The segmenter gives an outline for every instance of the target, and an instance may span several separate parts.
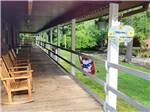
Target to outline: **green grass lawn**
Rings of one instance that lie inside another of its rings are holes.
[[[150,108],[150,81],[147,81],[143,79],[139,78],[135,76],[134,75],[119,71],[118,76],[118,88],[119,90],[132,98],[145,105],[145,106]],[[82,83],[83,83],[87,86],[94,92],[100,96],[101,98],[105,99],[105,96],[103,87],[98,84],[94,81],[89,78],[90,77],[83,76],[81,72],[77,70],[76,71],[76,77],[78,77]],[[138,111],[138,110],[124,101],[118,98],[117,107],[117,111],[122,112],[127,112],[127,111],[131,112]],[[106,77],[105,65],[99,64],[95,64],[96,73],[95,74],[96,77],[101,79],[105,81]],[[143,67],[133,64],[126,63],[120,62],[120,64],[128,67],[140,70],[146,72],[150,73],[150,69],[147,69]],[[70,53],[69,53],[65,51],[61,50],[61,56],[62,56],[68,60],[70,60]],[[61,59],[61,64],[68,70],[70,71],[70,65],[65,62],[62,60]],[[75,57],[76,63],[79,67],[81,66],[79,61],[79,57],[77,56]]]

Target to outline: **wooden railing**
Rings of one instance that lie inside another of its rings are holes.
[[[134,75],[140,78],[144,79],[148,81],[150,81],[150,74],[148,73],[143,72],[138,70],[132,69],[124,66],[111,63],[105,60],[99,60],[93,57],[89,56],[86,55],[69,49],[54,45],[48,42],[44,42],[44,41],[37,40],[36,42],[37,44],[42,50],[47,51],[46,54],[52,59],[67,73],[78,83],[80,84],[83,89],[84,89],[99,102],[103,105],[104,109],[104,111],[107,111],[107,109],[111,110],[113,112],[117,111],[105,102],[107,101],[105,101],[96,94],[89,89],[89,88],[79,81],[79,79],[75,77],[72,73],[62,66],[56,59],[52,58],[52,55],[54,55],[68,63],[68,64],[72,66],[84,74],[85,74],[102,86],[104,87],[105,93],[106,95],[108,91],[110,91],[112,92],[122,99],[135,107],[141,111],[146,112],[150,112],[150,108],[145,107],[144,105],[129,97],[120,91],[113,88],[108,85],[107,82],[104,81],[95,77],[96,76],[91,76],[91,74],[86,72],[82,69],[73,63],[69,61],[63,57],[58,54],[56,53],[58,52],[53,51],[52,48],[65,50],[65,51],[81,56],[85,56],[91,59],[96,63],[101,64],[105,64],[106,72],[108,69],[106,68],[111,67],[112,67],[124,72]],[[51,46],[49,49],[47,46],[47,45]]]

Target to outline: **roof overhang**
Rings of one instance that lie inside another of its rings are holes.
[[[26,1],[2,1],[2,21],[3,19],[15,25],[20,32],[40,32],[55,26],[59,24],[63,24],[70,21],[75,18],[78,21],[83,21],[91,19],[108,15],[109,11],[109,4],[110,2],[114,2],[119,4],[119,11],[123,11],[129,9],[141,6],[144,6],[150,2],[146,1],[34,1],[30,2]]]

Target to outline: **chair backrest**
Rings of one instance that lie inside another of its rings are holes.
[[[8,53],[11,60],[14,65],[15,63],[15,58],[12,52],[11,51],[10,49],[8,52]]]
[[[1,80],[2,70],[2,58],[0,58],[0,78]]]
[[[13,64],[8,54],[4,54],[6,55],[2,55],[2,58],[8,70],[10,67],[13,67]]]
[[[2,84],[3,83],[6,90],[7,92],[10,88],[10,86],[12,82],[16,82],[15,81],[14,79],[8,80],[7,81],[3,79],[5,79],[8,78],[6,79],[10,78],[10,75],[3,60],[2,58],[1,60],[1,68],[0,79],[2,80]]]
[[[16,57],[17,59],[17,56],[13,48],[11,48],[11,51],[15,59]]]
[[[1,71],[0,78],[2,79],[6,78],[10,78],[10,76],[5,64],[2,58],[1,63]]]

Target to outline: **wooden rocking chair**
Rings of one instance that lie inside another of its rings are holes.
[[[8,54],[4,54],[6,55],[2,55],[2,58],[6,65],[8,69],[26,69],[24,70],[30,69],[31,71],[31,64],[29,63],[15,63],[13,62]]]
[[[31,62],[30,64],[29,60],[19,60],[14,58],[16,57],[14,57],[12,52],[11,51],[10,49],[8,53],[9,55],[9,57],[12,62],[14,66],[17,65],[22,65],[20,66],[24,65],[31,66]]]
[[[30,75],[31,79],[31,82],[32,88],[33,90],[32,76],[32,74],[33,70],[31,69],[31,65],[25,65],[27,66],[23,65],[25,66],[17,65],[13,65],[13,64],[10,59],[8,54],[4,54],[6,55],[2,55],[2,59],[5,64],[8,71],[11,72],[17,72],[17,74],[12,74],[15,76],[19,76]],[[30,72],[31,70],[32,72]]]
[[[12,55],[16,61],[17,60],[23,62],[30,62],[30,60],[25,58],[21,58],[17,57],[17,56],[13,48],[10,49],[12,50],[10,50]]]
[[[8,102],[3,104],[18,104],[25,103],[33,101],[32,97],[31,82],[31,77],[30,75],[26,75],[18,76],[15,74],[19,74],[25,72],[23,73],[28,73],[33,71],[27,71],[29,72],[25,71],[19,72],[20,71],[16,72],[17,71],[13,72],[14,71],[10,72],[8,71],[4,62],[2,62],[4,61],[0,59],[1,62],[0,77],[1,80],[4,85],[5,88],[8,96]],[[28,100],[22,101],[17,102],[13,101],[13,93],[16,92],[20,92],[22,91],[27,91],[28,93]]]

